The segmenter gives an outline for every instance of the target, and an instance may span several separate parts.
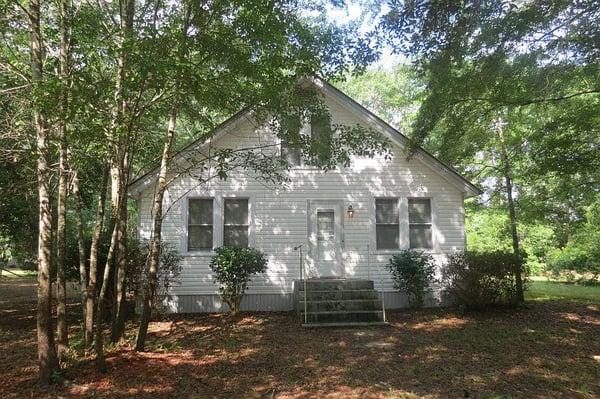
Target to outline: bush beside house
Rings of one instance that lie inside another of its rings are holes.
[[[267,261],[264,253],[254,248],[244,248],[228,246],[224,246],[215,249],[216,255],[212,258],[209,266],[214,274],[214,279],[220,284],[219,293],[223,301],[229,305],[232,314],[235,315],[239,312],[240,304],[248,283],[253,275],[265,272],[267,267]]]
[[[421,308],[424,303],[424,297],[427,289],[431,284],[435,282],[435,263],[431,255],[419,251],[409,250],[403,250],[392,257],[387,265],[388,269],[391,273],[395,288],[400,291],[407,294],[410,306],[413,308]]]
[[[516,304],[516,288],[514,276],[522,262],[519,256],[508,252],[467,252],[451,253],[448,258],[448,264],[443,268],[442,281],[446,289],[457,305],[470,309],[480,309],[495,305]]]

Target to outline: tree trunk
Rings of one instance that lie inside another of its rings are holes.
[[[96,300],[98,265],[98,257],[100,248],[101,235],[104,222],[106,193],[108,182],[108,167],[106,167],[103,173],[101,185],[98,195],[96,219],[90,249],[89,279],[89,283],[86,294],[85,329],[85,341],[87,349],[91,347],[94,335],[94,316]]]
[[[516,209],[513,196],[513,187],[510,169],[510,161],[509,159],[503,132],[502,123],[500,119],[497,124],[497,131],[500,141],[500,150],[501,154],[503,176],[505,181],[506,196],[509,213],[510,226],[510,230],[512,241],[513,252],[519,258],[519,264],[518,268],[515,272],[516,300],[520,303],[524,303],[524,291],[522,273],[522,262],[520,250],[520,245],[517,227],[517,220]]]
[[[176,76],[174,101],[169,114],[167,133],[164,144],[152,211],[153,217],[153,227],[149,253],[146,262],[147,284],[143,291],[142,313],[135,347],[135,351],[144,351],[148,327],[152,314],[152,309],[158,283],[158,273],[161,245],[161,235],[163,212],[162,206],[164,195],[167,185],[167,177],[169,164],[179,109],[179,92],[183,79],[183,75],[180,71]],[[179,46],[177,55],[182,65],[187,54],[187,32],[189,28],[191,15],[191,5],[186,2]]]
[[[176,104],[170,112],[166,139],[164,145],[157,185],[152,211],[153,215],[153,228],[149,254],[146,262],[147,274],[147,284],[144,290],[141,319],[135,347],[135,351],[144,351],[148,326],[151,318],[152,306],[156,292],[157,284],[157,275],[159,263],[161,244],[162,212],[162,203],[167,183],[168,163],[170,159],[171,148],[173,143],[177,118],[177,106]]]
[[[118,251],[117,246],[118,233],[120,228],[119,211],[119,203],[121,192],[121,181],[120,176],[122,168],[115,152],[119,151],[118,146],[114,145],[109,145],[109,149],[113,154],[109,157],[110,161],[111,197],[111,213],[109,227],[108,231],[112,233],[103,274],[102,282],[96,306],[96,316],[95,318],[96,328],[94,336],[94,347],[96,354],[96,367],[101,372],[106,372],[106,365],[103,352],[104,340],[104,321],[106,317],[106,311],[109,305],[109,300],[110,284],[116,252]]]
[[[109,231],[111,231],[111,239],[109,253],[113,256],[107,259],[105,268],[109,268],[111,277],[117,274],[112,272],[115,266],[116,260],[120,257],[119,252],[120,248],[118,244],[120,227],[120,206],[122,194],[122,178],[123,166],[119,155],[122,145],[112,145],[114,155],[111,160],[111,207]],[[107,287],[107,298],[109,298],[111,313],[111,325],[115,325],[116,305],[116,279],[111,278],[108,283],[113,283],[112,287]],[[115,241],[112,240],[112,231],[116,229]]]
[[[48,143],[48,132],[45,125],[45,115],[40,105],[43,101],[34,101],[33,114],[33,121],[36,132],[38,190],[39,212],[38,255],[38,287],[37,330],[39,373],[39,379],[42,384],[50,383],[53,372],[58,369],[58,365],[52,325],[51,298],[51,281],[50,276],[52,245],[52,218],[50,206],[50,173],[48,165],[49,152]],[[43,90],[39,87],[43,80],[42,51],[43,47],[40,22],[40,0],[31,0],[29,6],[29,25],[31,33],[31,77],[34,93],[33,98],[37,100]]]
[[[121,339],[124,331],[124,325],[126,317],[126,290],[125,281],[127,261],[127,218],[128,214],[127,209],[127,205],[126,190],[128,179],[125,175],[124,178],[123,197],[121,198],[120,211],[120,227],[118,233],[117,243],[118,247],[116,262],[116,274],[115,293],[116,297],[115,306],[111,335],[111,340],[114,344]],[[127,175],[128,166],[127,163],[124,167],[124,171]]]
[[[96,313],[96,325],[94,345],[96,356],[96,367],[101,372],[106,372],[107,369],[103,351],[103,324],[105,316],[105,311],[108,305],[107,300],[108,289],[110,282],[110,276],[112,268],[110,266],[114,260],[115,249],[119,226],[118,227],[119,222],[118,219],[112,229],[111,240],[107,260],[104,270],[102,284],[98,298]]]
[[[127,107],[127,97],[124,93],[124,87],[128,73],[128,54],[125,43],[132,39],[134,9],[135,5],[134,0],[119,0],[120,21],[120,39],[117,63],[117,74],[115,86],[114,102],[111,119],[111,125],[108,132],[107,137],[111,178],[111,240],[104,272],[103,281],[98,301],[96,322],[97,322],[95,338],[96,360],[97,368],[101,371],[106,371],[106,365],[103,352],[103,332],[104,312],[107,305],[107,298],[112,270],[115,259],[118,255],[119,249],[117,245],[118,235],[121,223],[120,218],[120,200],[125,189],[122,185],[123,170],[129,139],[123,135],[127,129],[121,129],[123,125],[123,115]]]
[[[66,208],[67,192],[66,149],[64,137],[58,137],[61,141],[60,148],[59,175],[58,197],[57,210],[57,228],[56,232],[57,246],[56,256],[57,272],[57,348],[59,358],[62,358],[68,347],[68,334],[66,318],[66,266],[65,262],[66,256]],[[60,132],[64,127],[59,127]]]
[[[86,305],[86,301],[88,286],[88,277],[86,265],[86,256],[84,238],[83,207],[80,191],[80,186],[78,173],[75,171],[73,175],[73,187],[72,191],[75,203],[76,210],[77,232],[79,263],[80,285],[80,289],[82,312],[84,322],[84,326],[83,330],[85,335]]]
[[[66,137],[67,131],[68,93],[69,87],[68,78],[69,74],[68,67],[68,53],[69,49],[67,5],[65,0],[59,0],[60,26],[60,52],[59,56],[61,88],[60,111],[58,130],[58,138],[60,147],[59,164],[59,178],[57,212],[57,331],[57,348],[60,359],[68,349],[68,330],[66,318],[66,266],[65,262],[66,256],[66,209],[68,178],[67,163],[67,142]]]

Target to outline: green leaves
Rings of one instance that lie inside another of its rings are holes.
[[[597,59],[589,56],[600,51],[600,41],[586,40],[585,46],[578,41],[580,36],[599,31],[597,25],[591,21],[600,18],[600,5],[590,1],[574,2],[554,1],[535,1],[507,6],[506,2],[486,2],[474,1],[458,4],[437,1],[400,3],[392,2],[389,14],[383,18],[381,27],[389,36],[389,44],[413,60],[428,83],[425,100],[414,126],[414,136],[420,144],[437,129],[452,137],[468,134],[472,126],[482,126],[508,107],[520,107],[545,103],[587,91],[600,92],[600,87],[596,84],[599,68]]]
[[[435,263],[432,256],[420,251],[408,250],[404,250],[396,254],[391,258],[386,266],[391,273],[395,288],[401,292],[407,294],[410,305],[414,308],[421,308],[424,303],[424,298],[427,288],[432,284],[436,282],[435,277]]]
[[[449,255],[447,264],[442,270],[442,282],[457,304],[468,309],[481,309],[492,305],[515,304],[516,290],[514,275],[521,266],[521,258],[512,253],[499,251],[483,252],[472,252],[458,252]]]
[[[455,166],[478,184],[486,188],[486,195],[480,200],[494,209],[503,206],[503,167],[507,166],[514,185],[520,223],[551,226],[554,231],[555,245],[562,246],[584,221],[584,209],[595,197],[600,180],[598,116],[600,112],[599,58],[600,48],[600,4],[594,1],[538,0],[525,2],[483,1],[449,2],[435,1],[388,2],[390,11],[383,18],[380,25],[388,45],[411,60],[426,84],[423,101],[411,129],[412,143],[424,145],[443,160]],[[493,126],[498,117],[503,121],[507,162],[501,162],[501,146]]]
[[[219,291],[222,298],[230,307],[233,314],[236,314],[239,310],[239,306],[247,285],[253,275],[265,272],[267,267],[267,261],[263,252],[253,248],[243,248],[227,246],[223,246],[215,249],[215,253],[209,265],[214,274],[214,280],[221,285]]]

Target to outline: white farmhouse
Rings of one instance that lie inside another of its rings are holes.
[[[385,266],[391,255],[401,249],[417,248],[434,254],[441,268],[445,254],[465,248],[465,218],[463,200],[480,193],[478,188],[424,150],[420,150],[408,161],[404,149],[408,142],[406,137],[343,93],[321,79],[314,77],[313,82],[323,94],[334,124],[361,125],[375,130],[386,136],[392,144],[393,159],[355,157],[350,166],[325,172],[299,164],[290,170],[290,183],[272,187],[254,178],[243,168],[231,172],[226,181],[215,179],[201,185],[191,172],[172,179],[165,194],[162,238],[175,244],[183,257],[183,268],[179,283],[174,286],[165,301],[171,312],[209,312],[226,310],[217,293],[218,287],[212,279],[209,264],[214,248],[224,245],[248,245],[263,251],[269,258],[268,271],[252,279],[242,304],[242,310],[293,310],[298,302],[311,313],[314,321],[336,321],[336,317],[320,318],[318,312],[333,314],[341,309],[359,312],[382,311],[381,307],[396,308],[406,305],[406,298],[395,290]],[[211,148],[240,148],[271,143],[280,148],[279,138],[263,126],[257,126],[250,112],[240,112],[215,129],[210,143],[196,142],[177,154],[174,160],[184,159],[189,151],[207,151]],[[130,185],[130,194],[139,203],[139,236],[150,239],[152,199],[157,172],[156,168]],[[304,305],[301,280],[306,277],[311,288],[317,291],[336,290],[333,294],[314,295],[308,299],[316,302],[335,299],[338,303],[323,307],[316,303]],[[439,289],[434,288],[427,304],[433,305],[440,300]],[[353,321],[370,320],[354,316]]]

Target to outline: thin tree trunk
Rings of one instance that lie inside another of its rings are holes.
[[[148,326],[151,318],[152,306],[157,286],[157,276],[160,254],[162,219],[162,204],[167,181],[168,165],[170,157],[171,149],[174,138],[177,116],[177,109],[175,105],[170,114],[166,139],[164,145],[157,185],[152,211],[153,215],[153,224],[152,237],[150,245],[150,249],[146,263],[148,273],[147,284],[144,291],[140,324],[135,347],[135,351],[144,351]]]
[[[49,152],[48,143],[48,132],[45,125],[45,115],[36,101],[33,110],[33,121],[36,132],[39,217],[38,252],[38,292],[37,325],[39,379],[42,384],[50,383],[53,372],[59,368],[54,339],[54,332],[52,326],[51,297],[51,281],[50,276],[52,245],[52,218],[50,206],[50,173],[48,165]],[[40,22],[40,0],[31,0],[29,6],[29,24],[31,32],[31,76],[34,92],[34,98],[41,96],[42,89],[39,87],[43,80],[42,71],[43,71],[42,52],[43,47]]]
[[[519,265],[517,270],[515,270],[516,300],[520,303],[524,303],[524,291],[522,273],[522,262],[520,250],[520,245],[517,226],[517,217],[513,194],[513,187],[510,169],[511,166],[506,147],[502,124],[501,120],[498,120],[497,127],[497,131],[500,141],[500,152],[502,163],[503,176],[505,181],[506,198],[509,212],[510,230],[512,241],[513,252],[519,258]]]
[[[84,333],[85,331],[86,309],[86,301],[88,286],[88,278],[86,264],[86,257],[84,237],[83,208],[82,200],[80,192],[80,186],[78,173],[75,171],[73,175],[72,191],[75,203],[76,210],[77,230],[78,249],[79,261],[80,289],[82,312],[84,323]]]
[[[126,189],[128,180],[127,175],[128,167],[127,162],[124,166],[125,177],[123,178],[124,184],[120,206],[120,226],[117,241],[118,248],[116,262],[115,294],[116,296],[115,307],[111,335],[111,340],[114,344],[119,341],[123,334],[126,315],[126,292],[125,281],[127,261],[126,257],[127,253],[127,218],[128,214],[127,210]]]
[[[152,314],[152,308],[158,284],[158,273],[161,245],[161,236],[163,212],[162,204],[167,184],[167,177],[172,145],[174,140],[179,108],[180,95],[179,91],[183,80],[183,74],[181,70],[176,76],[174,101],[169,114],[168,126],[161,161],[152,211],[153,217],[153,227],[149,253],[146,261],[147,279],[147,284],[144,290],[140,324],[135,347],[135,351],[144,351],[148,327]],[[191,5],[185,1],[184,17],[177,56],[183,65],[187,52],[187,33],[189,28],[191,13]]]
[[[103,324],[105,316],[105,311],[108,305],[107,300],[108,289],[110,282],[111,267],[109,266],[113,263],[119,226],[118,227],[119,222],[117,219],[116,224],[113,228],[111,236],[111,241],[107,257],[107,261],[104,270],[102,284],[97,302],[96,317],[96,325],[94,345],[96,356],[96,367],[101,372],[106,372],[107,369],[103,351]]]
[[[60,149],[58,199],[57,208],[57,228],[56,232],[57,246],[56,256],[57,272],[57,349],[59,358],[62,358],[68,347],[68,334],[66,316],[66,266],[65,262],[66,256],[66,204],[67,196],[66,155],[66,145],[64,142],[64,137],[58,137],[61,140]]]
[[[58,136],[60,148],[59,163],[59,179],[57,213],[57,328],[57,345],[58,355],[61,359],[68,348],[68,330],[66,318],[66,266],[65,262],[66,256],[66,209],[68,178],[67,163],[67,143],[66,139],[67,129],[68,95],[69,86],[68,79],[69,74],[68,67],[68,51],[69,43],[67,25],[67,7],[66,0],[60,0],[59,4],[60,24],[60,53],[59,58],[61,87],[60,114],[58,130]]]
[[[111,258],[107,258],[105,268],[109,268],[111,277],[117,274],[112,272],[116,262],[119,257],[120,248],[118,244],[120,227],[120,207],[122,188],[122,177],[123,165],[119,156],[121,145],[116,146],[112,146],[117,153],[111,161],[111,202],[110,225],[111,236],[112,238],[112,231],[116,229],[116,238],[113,242],[111,238],[109,253],[113,255]],[[116,313],[116,279],[112,279],[108,282],[114,284],[110,287],[107,287],[107,296],[111,311],[111,325],[114,325]]]
[[[87,349],[91,347],[94,335],[94,316],[96,300],[98,265],[98,258],[100,247],[101,236],[104,222],[106,193],[108,182],[108,167],[106,167],[103,173],[101,185],[98,195],[97,206],[96,220],[92,236],[90,250],[89,283],[86,293],[85,330],[85,341]]]
[[[103,282],[98,301],[96,323],[95,346],[97,358],[96,363],[99,371],[106,371],[106,365],[103,352],[103,331],[102,324],[104,320],[104,313],[107,303],[107,297],[113,265],[115,261],[115,252],[120,251],[117,247],[118,232],[120,228],[120,201],[123,189],[122,182],[124,158],[128,152],[126,147],[130,141],[123,135],[124,131],[120,128],[123,124],[123,114],[127,108],[124,86],[128,73],[128,56],[125,44],[132,38],[134,8],[135,4],[134,0],[121,0],[119,4],[120,10],[120,27],[121,41],[119,45],[119,51],[114,101],[111,124],[107,137],[111,172],[111,222],[112,226],[111,240],[103,278]]]

